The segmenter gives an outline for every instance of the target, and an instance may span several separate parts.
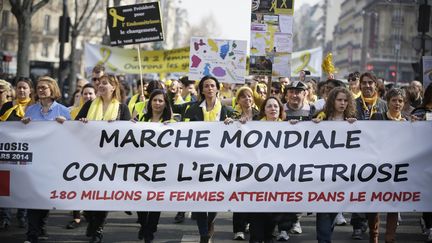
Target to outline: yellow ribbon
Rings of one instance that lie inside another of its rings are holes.
[[[327,118],[327,116],[325,112],[322,111],[318,113],[317,118],[321,120],[323,120]]]
[[[117,26],[117,21],[121,21],[122,22],[124,21],[125,17],[118,15],[116,10],[115,8],[111,8],[109,11],[109,13],[113,18],[113,26],[111,27],[116,28]]]
[[[311,57],[311,53],[309,52],[304,52],[300,58],[300,59],[302,62],[302,63],[299,67],[295,69],[294,73],[298,73],[302,70],[308,70],[313,73],[316,73],[316,70],[312,67],[309,64]]]
[[[102,57],[102,59],[97,62],[97,65],[105,65],[109,67],[113,72],[117,71],[117,68],[110,63],[109,64],[108,60],[111,54],[111,50],[110,49],[105,47],[101,47],[100,49],[100,53]]]
[[[277,7],[277,1],[276,0],[272,0],[271,9],[270,7],[269,12],[273,12],[272,11],[274,12]]]

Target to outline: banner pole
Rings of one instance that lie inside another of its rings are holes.
[[[138,54],[138,58],[140,74],[140,79],[141,91],[140,89],[141,93],[141,96],[144,100],[144,91],[143,78],[143,74],[141,62],[140,51],[140,44],[138,44],[138,48],[137,50]]]

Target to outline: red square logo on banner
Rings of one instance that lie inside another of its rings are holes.
[[[10,196],[10,171],[0,171],[0,196]]]

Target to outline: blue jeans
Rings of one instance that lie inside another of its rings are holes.
[[[331,243],[331,240],[334,227],[334,221],[337,214],[338,213],[317,213],[316,216],[316,230],[318,243]]]

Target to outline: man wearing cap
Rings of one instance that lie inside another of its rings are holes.
[[[315,107],[304,102],[307,94],[308,86],[304,82],[300,81],[295,81],[285,86],[284,95],[285,102],[284,109],[286,113],[286,119],[292,123],[295,123],[299,121],[306,121],[311,120],[315,111]],[[295,234],[302,234],[302,229],[299,221],[301,217],[301,213],[281,213],[276,216],[276,220],[278,221],[278,225],[279,235],[275,238],[279,241],[287,241],[289,238],[288,233]]]
[[[315,112],[315,106],[307,104],[305,100],[308,87],[304,82],[300,81],[295,81],[287,85],[284,94],[284,98],[286,102],[284,109],[286,113],[288,121],[295,120],[299,121],[306,120],[311,120]]]

